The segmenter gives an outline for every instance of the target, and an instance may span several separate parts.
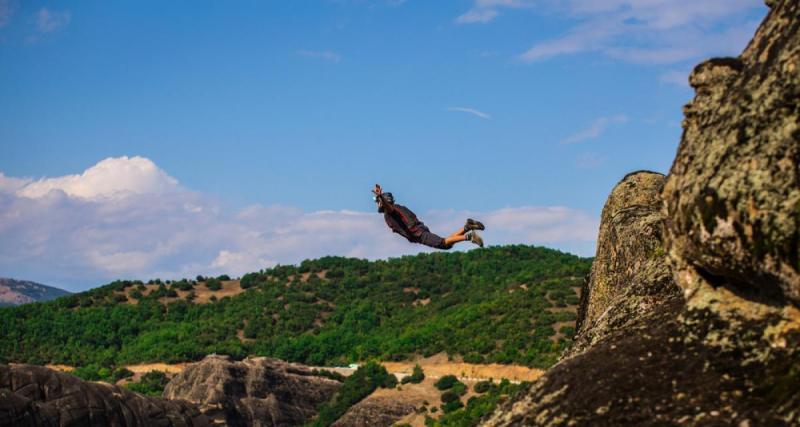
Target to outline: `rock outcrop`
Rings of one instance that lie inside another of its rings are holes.
[[[712,282],[728,283],[730,287],[779,301],[788,299],[800,306],[800,132],[800,6],[797,1],[778,1],[746,50],[737,58],[712,59],[697,66],[689,79],[696,92],[694,100],[685,107],[684,134],[664,192],[667,209],[667,234],[673,259],[680,261],[680,271],[704,276]],[[687,278],[680,280],[689,294],[699,285],[697,281]]]
[[[582,292],[575,340],[567,352],[567,356],[579,354],[610,334],[625,328],[632,322],[642,317],[657,307],[681,298],[680,288],[674,283],[662,237],[664,219],[661,196],[666,176],[655,172],[642,171],[629,174],[614,188],[607,200],[601,216],[601,223],[595,260]]]
[[[709,60],[698,66],[689,78],[697,97],[685,108],[684,136],[660,198],[665,206],[660,220],[654,210],[655,180],[641,194],[625,190],[629,183],[646,177],[640,174],[626,177],[613,192],[603,213],[597,256],[581,307],[580,328],[574,345],[557,364],[521,396],[506,403],[484,421],[486,425],[702,425],[775,426],[800,424],[800,253],[800,4],[795,0],[769,0],[771,11],[741,57]],[[625,205],[635,206],[643,215],[626,216]],[[682,291],[682,298],[675,297],[675,283]],[[672,281],[664,274],[671,269]],[[663,234],[656,224],[663,223]]]
[[[11,364],[13,365],[0,365],[0,425],[5,426],[142,426],[209,426],[209,420],[193,405],[183,401],[169,401],[164,399],[144,396],[114,385],[85,381],[77,377],[40,366]]]
[[[340,418],[330,427],[388,427],[394,425],[397,421],[415,410],[415,406],[409,403],[400,401],[387,396],[377,397],[370,396],[364,399],[353,406]]]
[[[171,399],[182,399],[195,404],[215,423],[231,426],[292,426],[301,425],[317,414],[316,408],[331,397],[341,386],[340,382],[315,374],[311,368],[274,359],[262,358],[252,358],[234,362],[230,357],[212,355],[195,364],[189,366],[165,387],[164,397]]]

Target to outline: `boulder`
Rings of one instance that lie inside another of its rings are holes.
[[[71,375],[39,366],[14,364],[0,366],[0,425],[5,426],[142,426],[209,426],[209,421],[195,406],[184,401],[170,401],[160,398],[144,396],[121,387],[100,382],[90,382]]]
[[[249,358],[242,361],[236,361],[226,356],[211,355],[200,362],[190,365],[182,372],[173,378],[164,390],[164,397],[171,399],[181,399],[194,403],[215,423],[233,426],[292,426],[301,425],[313,418],[317,413],[316,408],[322,403],[328,401],[341,386],[340,382],[318,375],[310,367],[267,358]]]

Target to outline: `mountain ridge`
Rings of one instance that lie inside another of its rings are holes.
[[[27,280],[21,280],[4,277],[0,277],[0,307],[15,306],[37,302],[49,301],[64,296],[71,295],[71,292],[58,288]]]

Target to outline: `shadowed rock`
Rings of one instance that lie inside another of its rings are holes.
[[[164,396],[170,399],[183,399],[198,405],[201,411],[216,423],[223,423],[230,426],[292,426],[301,425],[317,414],[316,408],[331,397],[341,386],[340,382],[314,374],[310,368],[300,365],[287,363],[276,359],[256,358],[235,361],[227,356],[208,356],[200,362],[189,366],[165,387]]]
[[[86,381],[74,376],[39,366],[15,365],[0,365],[0,425],[5,426],[154,426],[205,426],[210,425],[208,420],[195,406],[183,401],[170,401],[160,398],[148,397],[114,385]]]

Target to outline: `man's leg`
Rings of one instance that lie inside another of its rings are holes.
[[[444,240],[446,245],[451,246],[459,242],[466,241],[467,239],[465,235],[466,231],[462,228],[455,232],[446,238]]]

